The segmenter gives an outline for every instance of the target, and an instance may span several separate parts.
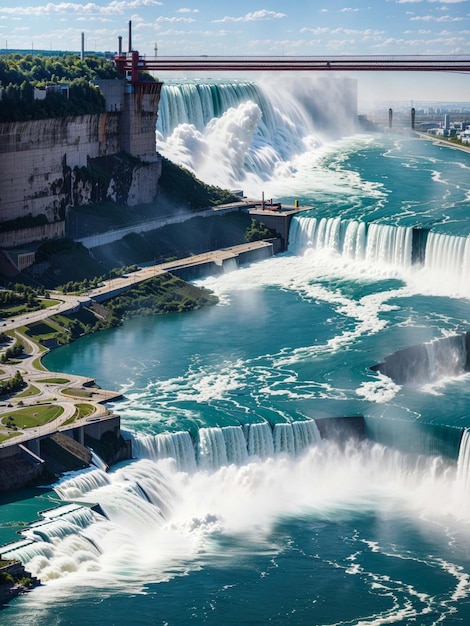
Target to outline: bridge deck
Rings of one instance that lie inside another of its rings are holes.
[[[466,55],[432,56],[428,55],[406,56],[305,56],[298,57],[292,56],[212,56],[202,55],[197,57],[191,56],[162,56],[150,58],[140,56],[138,61],[139,69],[150,71],[306,71],[395,71],[460,72],[465,73],[470,71],[470,57]],[[130,54],[115,57],[117,64],[124,70],[130,70],[132,66],[132,60]]]

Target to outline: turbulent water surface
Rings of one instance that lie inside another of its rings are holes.
[[[324,85],[321,98],[292,83],[287,100],[272,85],[184,83],[165,86],[156,144],[163,153],[193,169],[206,181],[289,202],[296,198],[314,208],[293,219],[288,252],[202,282],[220,296],[220,304],[207,310],[135,320],[50,353],[46,363],[51,370],[93,375],[103,387],[122,390],[125,398],[113,406],[132,440],[136,459],[106,473],[97,468],[64,478],[54,489],[65,504],[28,529],[3,554],[20,558],[45,585],[14,601],[1,615],[2,624],[267,624],[314,625],[467,623],[470,619],[469,375],[464,371],[466,360],[465,332],[469,329],[469,155],[409,135],[365,135],[355,129],[349,102],[338,84]],[[367,439],[321,439],[322,418],[364,416]],[[324,113],[325,88],[331,97],[341,108]],[[404,350],[387,362],[389,355],[410,346],[419,346],[411,354]],[[390,377],[371,367],[386,362]],[[100,514],[88,506],[100,504]]]

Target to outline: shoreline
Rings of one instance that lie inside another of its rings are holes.
[[[417,131],[415,131],[418,136],[424,139],[426,139],[438,144],[448,147],[452,149],[456,149],[470,154],[470,145],[466,146],[461,143],[455,143],[444,138]]]
[[[120,392],[101,389],[94,379],[81,375],[50,371],[42,363],[41,358],[55,347],[45,347],[27,335],[24,328],[48,319],[59,311],[63,313],[71,312],[76,306],[85,306],[92,301],[103,302],[150,278],[167,273],[178,275],[192,274],[197,267],[210,272],[222,269],[224,261],[235,258],[238,264],[258,258],[259,251],[269,248],[274,255],[276,247],[273,240],[260,240],[160,264],[141,268],[133,274],[108,280],[83,296],[66,296],[63,303],[49,309],[43,309],[7,320],[2,327],[25,346],[25,355],[16,362],[1,364],[2,378],[11,378],[19,370],[26,385],[18,394],[7,396],[0,401],[0,421],[20,410],[33,407],[56,406],[61,413],[51,421],[21,429],[15,429],[13,433],[7,430],[7,425],[2,421],[3,433],[8,436],[0,444],[0,461],[5,462],[12,450],[21,448],[23,456],[29,451],[36,462],[41,459],[38,441],[57,433],[70,433],[80,429],[79,443],[83,444],[84,436],[99,430],[99,426],[120,417],[104,406],[109,402],[121,397]],[[88,411],[81,415],[78,407],[88,405]],[[20,488],[16,486],[11,489],[1,489],[0,493]],[[74,306],[69,306],[72,298]],[[30,394],[24,394],[30,388]]]

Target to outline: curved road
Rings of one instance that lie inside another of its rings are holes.
[[[16,329],[38,322],[58,313],[71,313],[89,304],[94,300],[102,302],[140,282],[172,270],[212,262],[221,266],[225,260],[236,257],[242,252],[272,246],[268,241],[258,241],[189,257],[167,263],[151,265],[124,276],[103,281],[102,285],[82,295],[67,295],[57,292],[51,292],[51,298],[60,301],[55,306],[3,320],[0,330],[9,332],[14,331],[14,336],[25,345],[25,355],[15,364],[0,364],[0,381],[13,377],[16,372],[20,371],[24,381],[38,389],[39,393],[33,395],[0,400],[0,435],[12,433],[2,421],[17,409],[40,404],[54,404],[63,408],[63,413],[55,420],[41,427],[25,429],[22,434],[8,439],[0,444],[0,448],[19,443],[60,430],[61,426],[75,414],[78,404],[90,404],[94,406],[93,418],[107,417],[108,411],[102,404],[119,396],[116,392],[103,390],[89,386],[95,382],[86,377],[46,371],[36,368],[35,363],[43,351],[23,333]],[[62,393],[66,389],[77,389],[77,397]],[[66,383],[42,382],[53,378],[67,380]],[[89,415],[74,422],[75,425],[86,424]],[[90,392],[92,397],[87,397]]]

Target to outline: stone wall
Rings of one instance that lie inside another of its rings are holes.
[[[72,183],[71,174],[75,167],[87,167],[90,158],[114,154],[120,150],[120,113],[104,113],[100,115],[88,115],[70,118],[59,118],[22,122],[0,123],[0,222],[11,220],[30,215],[35,216],[45,214],[49,222],[64,220],[66,206],[70,203],[71,187]]]
[[[10,248],[24,245],[32,241],[41,241],[56,238],[64,237],[65,233],[65,221],[60,221],[24,229],[0,232],[0,248]]]
[[[31,242],[63,235],[63,225],[68,207],[110,201],[125,206],[151,203],[157,195],[159,178],[161,173],[161,156],[156,153],[155,130],[162,83],[148,81],[131,85],[124,80],[103,81],[100,85],[106,95],[107,111],[99,114],[16,122],[0,123],[0,223],[28,217],[45,216],[50,224],[61,223],[59,230],[35,232],[24,223],[20,227],[23,233],[11,232],[0,243],[0,247],[23,245]]]

